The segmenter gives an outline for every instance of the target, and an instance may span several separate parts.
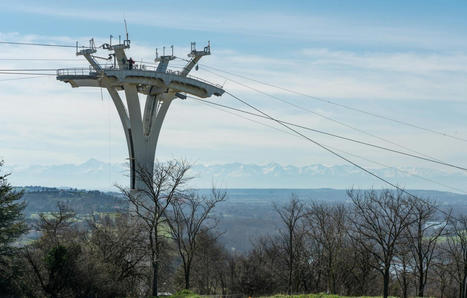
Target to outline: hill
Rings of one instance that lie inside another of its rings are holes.
[[[215,214],[220,220],[219,231],[224,233],[222,239],[224,244],[231,249],[243,251],[247,250],[251,247],[250,240],[263,235],[274,233],[278,230],[278,218],[273,208],[273,203],[281,204],[287,201],[293,192],[305,201],[319,201],[348,203],[346,191],[341,189],[227,189],[228,199],[220,204],[215,210]],[[128,211],[128,204],[118,193],[70,189],[51,188],[35,186],[17,188],[25,191],[23,199],[28,204],[25,210],[26,218],[36,218],[38,213],[56,211],[57,202],[67,203],[78,215],[85,216],[97,212],[111,213]],[[467,213],[467,195],[461,195],[453,193],[427,190],[411,190],[415,195],[437,201],[443,209],[454,209],[456,213]],[[206,195],[210,194],[210,189],[197,189],[193,191]]]

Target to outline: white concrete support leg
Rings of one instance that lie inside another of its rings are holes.
[[[137,171],[143,170],[149,173],[152,173],[153,164],[145,160],[145,154],[147,143],[144,138],[142,117],[138,93],[135,85],[131,84],[124,84],[124,87],[128,110],[131,127],[129,131],[130,141],[130,146],[133,153],[130,171],[131,181],[131,188],[139,190],[145,188],[144,183],[138,178]]]
[[[154,162],[155,158],[155,151],[163,122],[167,112],[173,99],[173,96],[167,95],[157,95],[156,99],[160,105],[158,109],[157,114],[153,114],[151,117],[151,126],[149,131],[149,135],[147,137],[148,143],[154,147],[154,150],[147,151],[147,159]]]
[[[146,137],[149,136],[151,128],[153,115],[157,115],[157,114],[159,107],[159,101],[156,97],[155,95],[147,95],[143,117],[143,124],[144,134]]]
[[[128,84],[124,85],[127,108],[125,106],[118,92],[108,84],[104,84],[109,92],[118,112],[125,133],[129,155],[130,167],[130,188],[136,190],[140,190],[146,187],[139,177],[137,173],[140,169],[144,170],[147,174],[152,175],[155,157],[155,152],[163,121],[174,96],[173,94],[148,95],[146,99],[144,114],[142,114],[136,85]]]

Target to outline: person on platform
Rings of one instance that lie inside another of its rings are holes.
[[[133,66],[135,62],[130,56],[130,59],[128,60],[129,66],[129,70],[132,70],[133,68]]]

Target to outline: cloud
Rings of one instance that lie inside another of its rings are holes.
[[[374,45],[380,47],[384,45],[421,48],[425,49],[458,47],[465,48],[467,44],[466,38],[458,38],[457,33],[413,26],[399,25],[395,23],[370,23],[364,20],[356,21],[350,18],[315,14],[308,12],[299,12],[293,13],[275,10],[271,8],[251,9],[239,11],[219,10],[214,10],[204,5],[185,5],[181,10],[179,6],[167,5],[146,5],[146,9],[134,8],[117,8],[96,2],[92,2],[87,8],[54,4],[53,6],[26,1],[19,1],[14,5],[0,4],[3,11],[7,11],[52,17],[64,19],[87,20],[102,22],[122,23],[124,18],[131,24],[153,27],[190,31],[199,31],[250,36],[268,39],[276,39],[303,42],[328,42],[355,45]]]
[[[428,120],[418,115],[421,108],[410,113],[406,107],[411,100],[430,107],[430,101],[444,100],[448,102],[465,100],[465,73],[460,66],[466,59],[463,53],[441,52],[435,53],[335,51],[321,48],[308,48],[296,51],[287,59],[248,53],[228,48],[216,50],[215,54],[206,58],[196,75],[214,82],[224,84],[228,90],[273,115],[285,120],[344,135],[374,142],[378,141],[307,112],[282,103],[209,72],[203,65],[209,65],[309,94],[330,98],[356,106],[389,115],[425,125]],[[84,161],[92,157],[107,161],[120,162],[127,158],[126,145],[117,114],[105,91],[102,102],[99,88],[73,88],[52,78],[0,82],[2,89],[0,97],[0,156],[15,164],[53,164]],[[185,157],[207,163],[238,161],[260,163],[275,161],[280,163],[302,165],[311,163],[338,164],[344,163],[308,142],[189,100],[185,101],[177,100],[171,108],[162,129],[157,156],[162,159]],[[429,153],[446,160],[464,162],[466,146],[452,141],[433,142],[433,136],[365,117],[255,82],[235,77],[230,77],[256,88],[317,112],[390,139],[420,151]],[[423,165],[416,162],[313,134],[308,135],[323,143],[373,159],[396,165]],[[62,62],[0,61],[1,68],[26,68],[88,66],[85,62]],[[431,128],[441,125],[444,131],[457,131],[465,136],[464,121],[457,122],[451,114],[437,119],[429,119]],[[74,40],[74,37],[40,36],[26,36],[14,33],[0,36],[7,40],[64,42]],[[74,58],[74,49],[41,48],[39,58]],[[151,46],[140,46],[134,40],[130,53],[134,58],[149,61],[153,60],[154,50]],[[31,57],[30,47],[6,46],[2,57]],[[246,109],[228,95],[210,100]],[[445,105],[445,112],[463,112]],[[179,46],[177,51],[186,52],[186,48]],[[394,110],[385,110],[388,105]],[[372,107],[366,106],[375,101]]]
[[[458,51],[454,52],[415,52],[411,51],[405,52],[363,52],[335,51],[324,48],[309,48],[301,51],[305,56],[314,61],[313,64],[317,65],[322,64],[328,66],[352,67],[362,69],[369,69],[383,71],[389,71],[420,74],[425,74],[428,72],[455,72],[465,75],[467,71],[463,65],[467,64],[467,52]]]
[[[326,98],[388,100],[431,100],[464,101],[467,93],[467,72],[463,66],[467,61],[467,54],[462,52],[422,53],[409,52],[367,53],[344,51],[335,51],[319,48],[308,48],[298,51],[297,55],[286,60],[250,55],[244,55],[238,52],[225,55],[221,52],[209,59],[209,65],[213,65],[218,69],[226,69],[231,72],[243,74],[248,77],[308,94]],[[213,71],[223,77],[217,77],[217,81],[232,77],[232,81],[227,81],[229,87],[236,91],[246,92],[246,88],[238,85],[234,81],[239,81],[258,89],[277,94],[290,94],[282,90],[220,72]],[[215,78],[211,69],[207,68],[206,78]]]

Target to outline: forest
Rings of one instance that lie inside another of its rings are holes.
[[[166,296],[187,289],[200,295],[239,296],[269,296],[279,294],[328,293],[346,296],[455,297],[466,298],[467,259],[467,216],[441,208],[437,203],[403,190],[348,190],[346,194],[350,203],[305,200],[295,195],[271,206],[274,217],[275,231],[255,238],[243,239],[251,242],[251,248],[245,251],[229,249],[222,242],[222,218],[214,211],[228,198],[225,191],[214,188],[209,192],[195,192],[186,187],[190,177],[186,174],[191,166],[185,162],[176,160],[156,164],[152,175],[140,169],[137,174],[145,183],[145,189],[137,192],[120,186],[120,197],[106,198],[97,192],[91,194],[107,202],[101,206],[86,206],[99,211],[83,218],[80,213],[87,203],[73,204],[73,200],[56,200],[53,212],[39,212],[37,218],[25,220],[24,212],[28,207],[21,197],[29,195],[12,187],[8,181],[8,174],[0,172],[0,292],[2,297],[137,297]],[[37,238],[20,241],[29,230],[37,230]],[[241,239],[243,233],[239,231],[236,239]]]

